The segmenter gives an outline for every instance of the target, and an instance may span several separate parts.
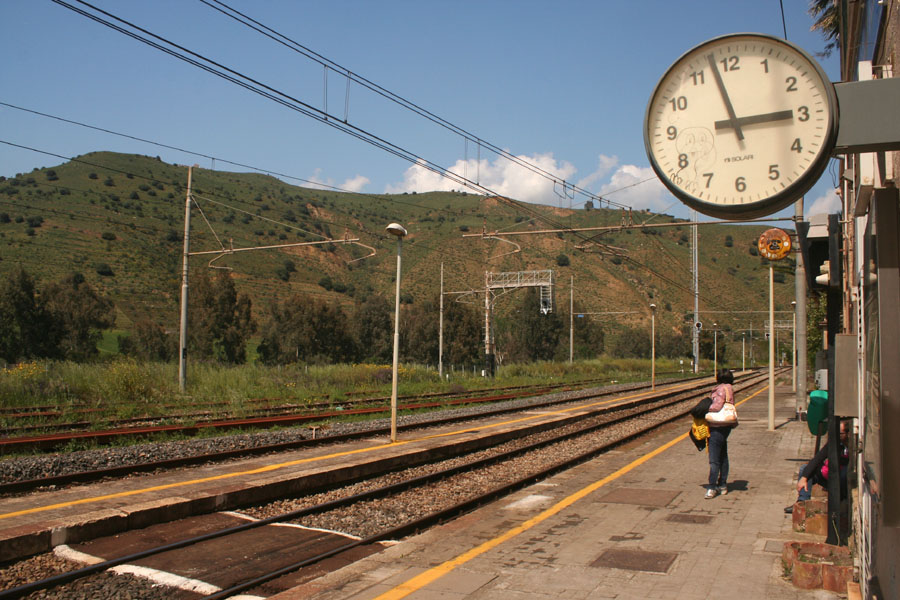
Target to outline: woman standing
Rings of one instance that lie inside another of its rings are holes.
[[[736,413],[734,409],[733,373],[728,369],[720,369],[717,374],[716,379],[717,385],[711,395],[712,403],[706,417],[709,428],[708,450],[710,467],[707,491],[705,495],[705,499],[711,499],[719,495],[727,494],[727,479],[729,472],[729,462],[727,448],[727,440],[731,431],[737,424]]]

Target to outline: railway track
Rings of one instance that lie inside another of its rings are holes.
[[[315,446],[341,443],[375,435],[386,435],[390,433],[390,426],[365,427],[350,433],[334,433],[328,430],[326,424],[324,434],[318,437],[314,431],[298,431],[294,437],[301,439],[216,451],[207,451],[204,443],[197,452],[185,451],[181,444],[181,454],[175,457],[150,460],[148,456],[158,456],[158,450],[137,453],[138,460],[127,460],[115,465],[83,470],[75,468],[65,469],[60,459],[42,468],[52,472],[36,477],[22,476],[18,470],[4,477],[0,463],[0,495],[26,493],[43,487],[60,486],[97,481],[105,478],[126,476],[200,464],[206,464]],[[527,403],[530,409],[549,408],[565,404],[627,392],[639,391],[650,388],[645,384],[631,384],[605,389],[599,392],[594,389],[583,392],[571,392],[564,398],[536,399]],[[402,432],[463,422],[474,418],[470,413],[446,417],[424,418],[410,424],[399,423],[398,430]],[[512,413],[522,410],[522,406],[507,404],[493,408],[485,407],[475,415],[481,418]],[[481,404],[487,405],[529,396],[507,395],[493,396],[449,406],[461,406]],[[317,422],[327,422],[327,418],[321,417]],[[99,461],[108,463],[109,459],[101,457]]]
[[[360,416],[376,416],[390,411],[388,395],[308,404],[275,404],[278,399],[262,399],[251,402],[266,402],[266,407],[246,411],[240,418],[204,410],[189,413],[150,415],[110,421],[108,429],[95,429],[98,423],[89,421],[37,424],[5,427],[5,435],[0,438],[0,455],[15,453],[52,450],[68,446],[75,442],[99,444],[107,444],[164,435],[190,437],[204,431],[248,430],[326,422],[333,419]],[[578,389],[609,381],[596,379],[558,384],[511,386],[472,391],[463,396],[458,392],[443,392],[401,397],[400,410],[426,410],[474,404],[488,404],[567,389]],[[7,423],[22,419],[45,421],[68,413],[62,407],[40,406],[30,410],[8,407],[2,416]],[[79,408],[85,414],[102,412],[105,408]],[[31,435],[35,430],[43,433]]]
[[[337,489],[321,490],[314,494],[243,509],[241,518],[254,520],[155,546],[146,541],[139,551],[111,557],[92,565],[36,581],[32,581],[0,592],[0,599],[21,597],[45,589],[41,598],[73,598],[71,586],[104,585],[101,573],[121,565],[159,561],[161,555],[168,555],[167,564],[192,564],[229,546],[241,548],[234,540],[279,523],[342,531],[354,537],[310,546],[302,557],[295,557],[297,546],[291,543],[291,552],[267,556],[266,565],[250,561],[245,569],[234,570],[204,592],[206,598],[224,598],[246,591],[265,596],[280,588],[276,580],[303,568],[357,548],[369,547],[383,540],[397,539],[439,523],[587,460],[683,416],[709,388],[708,383],[702,387],[604,407],[565,421],[560,427],[536,431],[472,453],[383,475]],[[735,385],[738,393],[765,381],[765,375],[745,378]],[[312,549],[315,545],[328,547],[323,552]],[[135,581],[136,589],[144,584]]]

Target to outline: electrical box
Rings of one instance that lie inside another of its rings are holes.
[[[853,334],[836,334],[835,339],[835,415],[839,417],[859,417],[858,391],[858,363],[857,336]]]

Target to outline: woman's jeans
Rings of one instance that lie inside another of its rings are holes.
[[[710,427],[710,436],[708,440],[708,449],[710,469],[709,474],[709,488],[725,487],[729,472],[729,463],[727,451],[727,439],[731,431],[732,427]]]

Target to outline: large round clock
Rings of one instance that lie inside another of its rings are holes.
[[[689,206],[706,215],[729,219],[754,218],[774,213],[800,198],[818,179],[828,164],[837,134],[838,115],[834,89],[821,67],[803,50],[783,40],[766,35],[749,33],[728,35],[712,39],[688,51],[669,68],[655,88],[646,111],[644,126],[645,145],[652,167],[667,188]]]

